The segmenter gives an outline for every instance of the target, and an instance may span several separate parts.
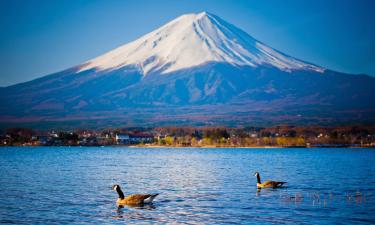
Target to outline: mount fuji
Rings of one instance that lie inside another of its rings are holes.
[[[279,123],[308,124],[327,124],[371,123],[375,122],[375,78],[365,75],[355,75],[339,73],[295,58],[278,51],[255,39],[244,31],[210,13],[204,12],[196,14],[183,15],[132,42],[128,43],[91,60],[69,69],[21,84],[0,88],[0,126],[12,126],[16,125],[80,127],[179,125],[270,125]]]
[[[275,67],[281,70],[288,71],[302,69],[323,72],[324,69],[300,61],[276,51],[269,47],[259,42],[246,33],[216,16],[205,12],[197,14],[189,14],[181,16],[158,29],[142,37],[135,41],[120,47],[97,58],[89,61],[78,70],[83,71],[88,69],[107,70],[117,69],[129,65],[136,65],[143,75],[154,72],[161,74],[168,74],[179,70],[202,65],[211,62],[216,62],[227,63],[234,66],[250,66],[254,67],[265,64]]]

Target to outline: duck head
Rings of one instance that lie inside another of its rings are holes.
[[[120,199],[124,199],[124,195],[119,185],[116,184],[112,186],[112,189],[116,191],[118,194]]]
[[[255,172],[254,175],[257,179],[257,183],[260,184],[261,182],[259,172]]]

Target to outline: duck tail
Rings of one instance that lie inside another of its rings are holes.
[[[146,203],[152,203],[155,197],[159,195],[159,193],[155,193],[157,194],[151,194],[148,198],[144,199],[144,203],[148,204]]]

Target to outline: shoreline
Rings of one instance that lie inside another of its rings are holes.
[[[340,147],[324,146],[318,147],[312,146],[308,147],[296,146],[146,146],[134,145],[126,146],[126,147],[132,148],[182,148],[204,148],[208,149],[219,148],[226,148],[253,149],[260,149],[258,148],[267,149],[273,149],[277,148],[288,149],[306,149],[325,148],[330,148],[334,149],[341,148],[375,148],[375,146],[350,146]],[[125,147],[125,146],[118,146],[119,147]],[[116,146],[111,146],[114,147]]]
[[[157,145],[147,146],[135,145],[131,145],[126,147],[133,148],[293,148],[291,147],[286,147],[268,146],[258,146],[260,147],[251,146],[247,147],[243,146],[164,146],[160,145],[156,146]],[[298,148],[302,148],[300,147],[295,147]]]
[[[348,148],[365,148],[369,149],[374,148],[375,150],[375,146],[215,146],[211,145],[203,146],[175,146],[153,145],[97,145],[93,146],[79,145],[59,145],[55,146],[41,145],[0,145],[0,148],[5,147],[102,147],[100,148],[109,147],[117,147],[122,148],[120,147],[131,148],[147,148],[151,149],[162,148],[182,148],[187,149],[192,148],[197,149],[201,148],[202,149],[210,149],[219,148],[223,149],[227,148],[250,149],[289,149],[308,149],[325,148],[329,149]]]

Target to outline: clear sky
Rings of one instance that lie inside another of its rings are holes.
[[[248,0],[244,1],[236,0],[204,0],[190,1],[180,0],[164,1],[124,0],[120,1],[110,0],[66,0],[62,1],[38,0],[0,0],[0,87],[30,80],[74,66],[139,37],[155,29],[178,16],[186,13],[207,11],[216,15],[244,30],[257,39],[285,53],[298,58],[324,67],[342,72],[353,73],[363,73],[375,76],[375,1],[369,0],[273,0]]]

